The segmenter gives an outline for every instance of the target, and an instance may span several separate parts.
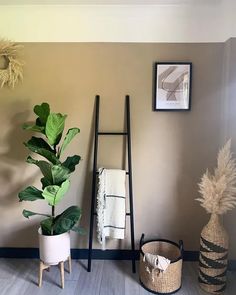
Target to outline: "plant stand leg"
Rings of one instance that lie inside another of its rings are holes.
[[[70,274],[72,271],[72,265],[71,260],[71,256],[69,256],[68,259],[68,268]]]
[[[41,287],[42,286],[42,282],[43,268],[43,263],[44,262],[40,261],[39,266],[39,273],[38,282],[38,286]]]
[[[46,269],[49,271],[49,265],[44,264],[44,262],[40,260],[39,267],[39,273],[38,282],[38,286],[40,287],[42,286],[42,282],[43,270]]]
[[[63,261],[59,263],[60,268],[61,280],[61,288],[64,289],[64,262]]]

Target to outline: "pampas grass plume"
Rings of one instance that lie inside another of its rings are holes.
[[[219,150],[217,161],[217,166],[214,171],[214,174],[212,174],[207,170],[203,175],[199,184],[199,191],[202,197],[195,199],[200,202],[202,207],[205,208],[208,213],[225,214],[229,210],[233,209],[236,205],[236,166],[235,159],[233,159],[231,151],[231,140],[228,141],[220,151]]]

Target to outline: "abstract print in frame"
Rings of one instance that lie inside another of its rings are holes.
[[[191,106],[191,87],[192,63],[178,62],[159,62],[155,64],[155,80],[154,103],[154,111],[186,111],[190,110]]]

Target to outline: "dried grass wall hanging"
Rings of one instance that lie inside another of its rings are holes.
[[[228,235],[221,222],[220,216],[236,206],[236,163],[230,151],[231,142],[230,139],[219,152],[217,162],[217,167],[214,172],[214,174],[209,174],[208,169],[203,176],[199,185],[201,197],[197,199],[211,216],[209,222],[203,229],[201,233],[200,245],[199,268],[199,283],[201,288],[209,293],[218,294],[223,293],[226,287],[226,278],[227,266],[228,248],[229,240]]]
[[[20,59],[19,57],[20,51],[23,47],[22,45],[17,44],[10,41],[2,40],[0,40],[0,58],[6,59],[5,60],[5,64],[4,68],[0,68],[0,87],[8,86],[12,88],[14,88],[17,83],[21,80],[23,80],[23,63]]]

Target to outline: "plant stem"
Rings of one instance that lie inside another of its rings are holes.
[[[51,235],[53,235],[53,227],[55,215],[55,206],[52,206],[52,224],[51,231]]]
[[[52,216],[54,220],[55,214],[55,206],[52,206]]]
[[[58,158],[57,151],[57,146],[55,145],[54,144],[53,149],[55,154]]]
[[[55,206],[52,206],[52,222],[51,235],[53,235],[53,229],[55,214]],[[55,144],[53,147],[53,149],[56,156],[57,156],[57,149]]]

